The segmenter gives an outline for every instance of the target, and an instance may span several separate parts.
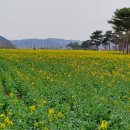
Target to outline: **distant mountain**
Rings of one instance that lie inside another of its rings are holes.
[[[77,40],[69,40],[61,39],[53,38],[50,38],[46,39],[30,39],[16,40],[12,40],[11,42],[18,48],[35,48],[33,47],[38,48],[65,48],[67,47],[65,46],[71,42],[76,42],[81,43],[81,41]]]
[[[9,48],[7,49],[11,48],[15,48],[15,47],[10,41],[5,38],[1,36],[0,37],[0,48]]]

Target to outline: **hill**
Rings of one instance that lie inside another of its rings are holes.
[[[1,36],[0,37],[0,48],[15,48],[15,47],[10,41],[5,38]]]

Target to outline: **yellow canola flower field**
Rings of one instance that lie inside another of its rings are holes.
[[[31,129],[36,130],[130,130],[130,55],[124,55],[119,52],[111,51],[96,51],[74,50],[17,50],[19,49],[11,50],[6,50],[2,49],[0,52],[0,129],[9,130],[27,130]]]

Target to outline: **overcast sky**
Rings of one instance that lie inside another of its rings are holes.
[[[37,38],[58,38],[73,39],[84,40],[88,39],[92,32],[96,30],[100,30],[105,31],[111,29],[111,27],[107,22],[107,20],[110,20],[113,13],[117,8],[130,7],[130,0],[0,0],[0,35],[12,40],[13,39]]]

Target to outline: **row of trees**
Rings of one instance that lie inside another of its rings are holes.
[[[89,40],[82,42],[81,47],[81,49],[94,49],[99,50],[99,46],[102,44],[106,50],[108,48],[110,51],[111,47],[110,49],[110,44],[112,41],[112,34],[113,36],[112,31],[106,31],[106,32],[104,35],[102,31],[95,31],[95,33],[94,31],[90,37],[90,40]]]
[[[80,46],[78,43],[71,43],[66,46],[73,48],[71,49],[100,49],[98,48],[101,43],[104,47],[105,48],[111,49],[110,46],[111,43],[114,43],[116,47],[116,50],[118,47],[118,50],[128,54],[130,51],[130,47],[129,49],[130,43],[130,8],[123,8],[121,9],[117,9],[114,13],[114,14],[111,19],[107,22],[112,25],[113,30],[107,31],[106,31],[104,35],[103,32],[99,30],[96,31],[91,34],[90,39],[82,42]]]
[[[90,40],[88,40],[84,41],[80,44],[76,42],[72,42],[67,45],[67,47],[69,47],[73,49],[83,49],[88,50],[86,49],[95,50],[99,50],[99,46],[102,44],[106,50],[108,47],[110,51],[110,43],[112,42],[112,38],[111,40],[113,34],[112,31],[106,31],[106,32],[104,35],[102,31],[95,31],[95,33],[94,31],[90,37]]]

